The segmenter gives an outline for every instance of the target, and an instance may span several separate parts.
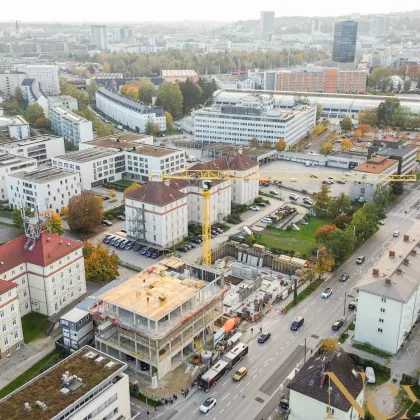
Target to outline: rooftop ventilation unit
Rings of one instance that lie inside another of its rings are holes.
[[[94,359],[97,355],[97,353],[95,353],[91,351],[85,354],[86,359],[87,358],[90,359]]]
[[[96,363],[101,363],[104,359],[105,361],[105,358],[101,356],[96,359],[95,360]]]
[[[109,363],[105,365],[105,368],[110,369],[115,365],[115,362],[111,362],[113,361],[109,362]]]
[[[44,402],[37,400],[36,403],[37,406],[44,411],[48,408],[46,404]]]

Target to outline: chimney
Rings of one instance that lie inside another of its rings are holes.
[[[379,274],[379,269],[375,268],[374,267],[372,274],[374,276],[378,276]]]
[[[389,257],[395,257],[395,251],[390,250],[389,253]]]
[[[388,286],[392,285],[392,282],[390,278],[386,278],[385,280],[385,284]]]
[[[323,374],[321,377],[320,384],[320,386],[322,389],[326,381],[327,377],[327,375]]]
[[[403,240],[405,241],[403,242],[408,242],[409,240],[409,235],[404,235]]]

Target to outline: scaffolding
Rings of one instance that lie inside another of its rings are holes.
[[[145,213],[143,208],[136,208],[134,216],[128,218],[128,228],[127,235],[131,238],[136,242],[142,243],[146,242],[146,230]]]

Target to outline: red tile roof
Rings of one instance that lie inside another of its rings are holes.
[[[127,198],[130,199],[155,205],[161,207],[180,199],[181,199],[187,196],[183,193],[172,187],[168,186],[163,182],[149,182],[140,188],[132,192]]]
[[[30,251],[24,249],[26,238],[22,236],[1,246],[0,247],[0,273],[3,273],[25,262],[44,267],[49,265],[58,260],[66,256],[72,252],[83,247],[83,243],[66,238],[58,235],[47,232],[43,232],[41,236],[37,241],[35,247]]]
[[[188,169],[191,170],[224,170],[245,171],[251,168],[259,166],[258,162],[255,161],[238,152],[232,152],[227,154],[227,155],[206,163],[199,163]]]
[[[13,282],[2,280],[0,278],[0,295],[1,295],[17,286],[18,285]]]

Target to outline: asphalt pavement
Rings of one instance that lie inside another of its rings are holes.
[[[249,373],[240,383],[234,383],[231,377],[232,372],[224,377],[208,394],[202,391],[197,391],[189,398],[178,405],[157,416],[163,419],[186,420],[202,418],[203,414],[199,412],[199,406],[211,393],[217,400],[217,406],[205,415],[212,420],[223,419],[267,419],[277,406],[282,384],[302,359],[305,339],[312,343],[323,337],[341,334],[331,330],[332,323],[343,316],[344,310],[347,315],[351,314],[347,307],[348,302],[356,293],[353,288],[372,267],[379,257],[388,251],[397,239],[391,236],[396,229],[403,233],[408,231],[415,220],[420,217],[420,211],[415,208],[420,201],[420,186],[417,186],[388,211],[385,225],[380,227],[377,233],[364,244],[320,288],[286,315],[280,315],[278,311],[280,304],[264,317],[261,324],[257,324],[257,328],[261,325],[264,331],[271,331],[272,337],[263,345],[257,343],[258,334],[254,332],[254,336],[249,342],[249,353],[239,365],[248,367]],[[296,316],[303,316],[305,320],[304,326],[297,332],[290,330],[290,325]],[[331,287],[333,291],[332,296],[324,300],[320,296],[324,287]],[[365,255],[367,261],[362,265],[356,265],[355,260],[359,254]],[[340,282],[339,277],[345,271],[351,276],[347,282]],[[258,212],[255,217],[260,218],[262,212]]]

